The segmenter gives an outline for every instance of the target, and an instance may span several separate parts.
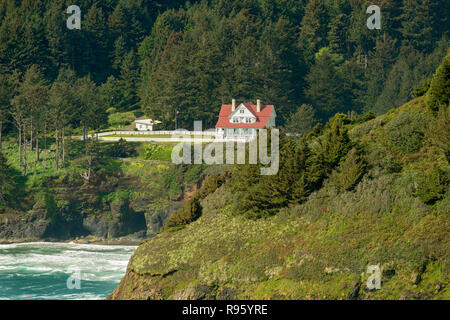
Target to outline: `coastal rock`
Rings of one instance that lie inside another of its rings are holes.
[[[45,237],[50,229],[50,222],[46,219],[45,214],[41,214],[17,215],[6,215],[0,216],[0,239],[36,239],[40,238]]]

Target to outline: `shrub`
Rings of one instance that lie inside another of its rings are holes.
[[[122,158],[129,157],[135,154],[136,152],[135,148],[125,140],[122,137],[121,139],[113,144],[108,151],[109,155],[115,157],[120,157]]]
[[[230,177],[230,173],[228,172],[224,172],[221,176],[215,175],[210,175],[206,177],[200,190],[199,191],[199,195],[200,199],[203,199],[214,192],[227,181]]]
[[[376,170],[376,172],[385,173],[397,173],[401,171],[402,167],[385,147],[376,145],[377,146],[373,148],[365,155],[365,159],[367,162],[369,167]]]
[[[445,171],[435,166],[430,166],[430,169],[425,172],[424,174],[419,176],[416,190],[415,195],[419,197],[425,204],[432,204],[441,199],[444,198],[447,189],[449,178],[446,174]]]
[[[190,199],[185,205],[176,211],[170,216],[168,221],[166,225],[162,228],[165,230],[173,228],[179,228],[184,226],[196,220],[200,217],[201,213],[201,206],[199,201],[199,197],[200,196],[196,195]]]
[[[409,153],[415,152],[421,148],[424,136],[424,134],[429,123],[429,118],[420,112],[402,111],[393,119],[385,127],[390,145],[396,152]]]
[[[450,108],[440,110],[438,114],[436,119],[433,124],[429,126],[429,130],[427,131],[427,135],[430,139],[432,143],[440,148],[444,153],[449,160],[450,158],[450,129],[449,131],[450,125]]]
[[[330,184],[336,186],[339,191],[347,191],[352,189],[360,180],[365,172],[366,167],[363,160],[354,147],[347,155],[345,160],[337,169],[333,171],[330,177]]]

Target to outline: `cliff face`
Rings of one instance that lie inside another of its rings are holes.
[[[110,299],[233,299],[237,298],[256,299],[313,299],[430,298],[449,297],[448,262],[445,257],[448,252],[444,239],[448,239],[449,221],[448,214],[443,211],[415,218],[413,213],[401,210],[379,216],[359,210],[343,215],[338,212],[342,199],[335,199],[327,209],[327,217],[320,217],[318,212],[303,214],[288,211],[270,220],[251,221],[233,215],[229,204],[232,200],[232,191],[221,188],[202,202],[204,215],[195,222],[176,232],[164,232],[140,245],[130,260],[127,272],[117,289],[111,294]],[[379,265],[382,273],[382,290],[369,291],[366,285],[368,265]]]
[[[67,212],[49,213],[47,208],[34,208],[30,211],[24,214],[6,214],[0,215],[0,241],[16,242],[34,240],[67,240],[82,237],[90,236],[100,239],[107,239],[125,236],[131,236],[135,238],[142,238],[146,236],[146,220],[143,212],[136,212],[131,209],[128,203],[111,203],[110,210],[107,214],[95,215],[82,214],[72,206]]]
[[[428,203],[430,186],[425,178],[430,167],[441,167],[447,174],[443,181],[448,181],[448,161],[439,150],[425,142],[421,150],[400,158],[384,146],[387,125],[401,113],[424,108],[419,101],[387,115],[350,128],[349,134],[352,140],[364,146],[366,162],[371,169],[352,190],[339,191],[333,184],[325,182],[322,188],[309,196],[306,202],[288,207],[271,217],[257,220],[248,219],[233,212],[237,192],[227,183],[201,201],[202,217],[180,229],[164,231],[142,243],[131,257],[126,274],[109,299],[344,299],[450,299],[449,261],[450,201],[448,185],[436,192],[433,204]],[[366,284],[371,275],[367,272],[369,266],[379,267],[381,288],[376,290]]]
[[[190,185],[182,185],[183,176],[170,167],[170,162],[166,165],[149,163],[142,164],[136,161],[139,166],[130,161],[115,171],[104,173],[102,179],[91,184],[83,184],[76,180],[49,177],[40,187],[27,191],[27,196],[17,209],[0,207],[0,241],[9,242],[17,242],[35,240],[69,240],[88,237],[97,240],[125,237],[138,240],[156,235],[168,219],[171,213],[177,210],[185,202],[184,195],[190,195],[197,187],[197,179],[201,179],[201,171],[190,174],[194,177]],[[164,178],[174,185],[168,187],[175,189],[167,191],[168,185]],[[136,169],[140,170],[137,174]]]

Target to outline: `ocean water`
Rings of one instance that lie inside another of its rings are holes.
[[[135,246],[113,246],[67,243],[48,243],[36,242],[34,243],[9,244],[0,245],[0,300],[40,300],[55,299],[60,300],[75,299],[105,299],[117,286],[124,275],[130,257],[136,248]]]

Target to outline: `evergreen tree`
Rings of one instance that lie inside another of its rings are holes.
[[[420,51],[427,50],[429,51],[433,43],[439,39],[436,34],[435,15],[437,9],[440,1],[432,0],[404,0],[403,3],[401,18],[401,30],[402,36],[406,45],[410,45]]]
[[[431,82],[429,92],[428,90],[426,101],[428,108],[435,112],[442,109],[448,108],[449,104],[450,94],[450,54],[447,54],[442,63],[437,70]]]
[[[299,47],[305,51],[305,60],[309,62],[313,61],[314,53],[326,45],[326,41],[328,29],[327,28],[328,24],[327,22],[329,18],[327,10],[323,0],[309,0],[309,1],[305,9],[305,14],[302,20],[299,38]]]
[[[309,133],[314,127],[318,121],[315,117],[315,111],[311,105],[303,104],[298,109],[290,118],[290,120],[286,123],[285,128],[286,132],[292,134],[301,134],[303,135]]]
[[[330,185],[336,186],[339,191],[342,192],[350,190],[360,181],[362,177],[365,172],[365,164],[361,156],[358,152],[356,148],[352,148],[346,156],[345,159],[338,168],[337,168],[331,173],[330,180]]]
[[[312,104],[317,111],[318,116],[323,120],[326,120],[342,107],[343,103],[341,91],[341,80],[337,68],[342,59],[338,55],[334,55],[326,48],[316,55],[316,60],[309,73],[306,78],[308,86],[306,90],[306,94]]]

